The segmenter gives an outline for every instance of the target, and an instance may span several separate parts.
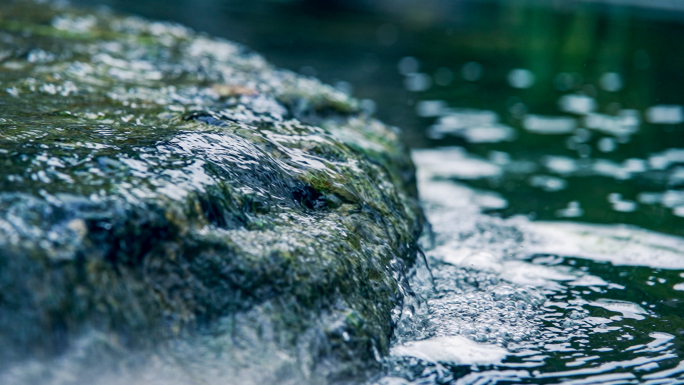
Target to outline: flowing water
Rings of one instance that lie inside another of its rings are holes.
[[[554,383],[579,384],[684,383],[684,94],[683,50],[684,14],[647,8],[606,7],[598,5],[532,6],[525,2],[430,2],[389,9],[357,2],[357,8],[311,8],[311,2],[175,2],[162,9],[154,2],[110,1],[114,8],[172,20],[247,43],[275,63],[329,81],[363,99],[363,106],[404,130],[418,168],[419,191],[433,231],[422,239],[426,256],[410,279],[415,294],[395,316],[400,319],[389,358],[383,361],[385,372],[370,382],[377,384],[487,384]]]

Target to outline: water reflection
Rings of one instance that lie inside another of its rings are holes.
[[[684,239],[627,227],[555,222],[537,222],[521,216],[503,219],[485,212],[506,206],[506,201],[495,193],[476,190],[460,183],[444,180],[444,171],[431,162],[431,149],[414,153],[420,172],[420,185],[428,216],[436,231],[433,244],[426,239],[427,254],[432,274],[423,266],[417,270],[411,282],[419,298],[405,310],[387,366],[387,375],[376,384],[413,384],[446,383],[464,384],[563,383],[578,384],[677,383],[684,380],[680,335],[684,332],[684,321],[677,310],[680,304],[677,293],[684,277]],[[492,175],[490,170],[461,150],[457,162],[453,149],[448,149],[462,174]]]
[[[385,376],[377,384],[457,383],[462,384],[534,383],[600,384],[635,383],[677,383],[684,380],[681,344],[684,322],[678,293],[682,288],[684,239],[621,226],[604,226],[557,222],[537,222],[532,219],[565,219],[611,223],[631,223],[681,234],[676,218],[684,216],[684,196],[680,190],[684,150],[676,147],[659,147],[672,135],[656,135],[654,124],[666,127],[682,123],[682,106],[658,104],[639,109],[600,100],[596,89],[619,94],[630,82],[617,72],[606,72],[594,84],[587,84],[578,73],[560,73],[554,77],[554,87],[562,92],[553,111],[542,103],[525,103],[513,95],[507,111],[483,108],[462,99],[428,99],[434,95],[429,90],[416,105],[416,114],[429,122],[427,133],[435,148],[413,151],[418,169],[421,195],[436,234],[434,244],[425,241],[431,275],[423,265],[411,280],[419,299],[405,310]],[[501,82],[514,90],[535,87],[536,75],[533,71],[513,68]],[[640,145],[641,152],[626,150],[647,137],[658,144]],[[498,91],[505,96],[516,91]],[[647,219],[658,207],[657,216]]]

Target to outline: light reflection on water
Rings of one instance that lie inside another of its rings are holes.
[[[534,218],[634,224],[681,235],[682,173],[678,131],[682,122],[682,105],[655,103],[639,107],[622,96],[617,98],[620,104],[601,102],[594,91],[614,93],[630,87],[633,80],[616,72],[605,72],[593,86],[576,73],[558,73],[554,78],[554,88],[561,93],[552,110],[529,97],[512,96],[503,112],[496,104],[518,91],[479,87],[472,99],[487,98],[486,92],[497,93],[491,106],[441,91],[436,87],[417,95],[416,115],[425,119],[433,148],[414,152],[422,178],[420,189],[439,242],[427,251],[437,289],[414,277],[413,284],[426,299],[426,308],[406,322],[412,326],[399,330],[386,375],[379,384],[422,384],[565,383],[569,384],[684,383],[684,368],[682,346],[682,239],[622,228],[540,223],[521,217],[504,219],[470,210],[474,207],[507,216],[522,214]],[[546,300],[542,305],[512,300],[509,307],[493,295],[504,285],[516,290],[531,284]],[[507,82],[511,89],[524,89],[524,78],[544,77],[509,68]],[[534,247],[535,238],[549,236],[554,240],[543,247]],[[498,346],[509,352],[505,360],[489,349]],[[489,362],[469,361],[468,357],[490,356]],[[481,65],[484,72],[500,69]],[[476,342],[465,343],[457,339],[468,338]],[[471,203],[453,206],[458,200]]]
[[[468,384],[553,383],[585,384],[676,383],[684,381],[682,342],[684,322],[681,317],[681,286],[684,279],[684,239],[630,227],[562,222],[537,222],[521,216],[504,219],[485,212],[508,204],[496,193],[476,190],[461,183],[444,180],[442,170],[430,163],[430,150],[415,151],[423,200],[435,233],[434,242],[424,239],[432,275],[422,265],[411,280],[418,299],[406,308],[386,367],[387,375],[376,384],[421,384],[444,383]],[[451,160],[451,166],[463,172],[470,168],[470,177],[480,172],[487,175],[488,169],[462,151],[460,160]]]
[[[621,225],[593,225],[576,222],[542,222],[535,219],[565,219],[611,223],[630,222],[605,213],[640,216],[659,208],[656,221],[684,216],[684,197],[681,192],[683,151],[679,148],[653,149],[638,156],[622,154],[621,147],[635,140],[643,140],[644,123],[675,126],[682,122],[682,105],[655,105],[644,110],[624,108],[603,108],[594,97],[576,91],[559,97],[556,114],[536,114],[532,107],[518,102],[509,108],[510,118],[492,110],[472,108],[468,103],[453,105],[449,101],[428,99],[417,103],[416,114],[433,122],[426,133],[438,146],[414,151],[413,156],[418,168],[419,189],[434,232],[434,241],[424,240],[431,276],[424,266],[418,268],[412,280],[418,299],[405,310],[386,369],[387,373],[377,384],[433,384],[563,383],[570,384],[684,383],[683,323],[681,294],[684,265],[684,238]],[[610,93],[621,90],[626,80],[613,72],[602,75],[599,86]],[[507,78],[510,88],[521,88],[525,76],[532,87],[533,71],[513,69]],[[681,233],[671,224],[660,227],[669,232]],[[631,222],[656,228],[651,221]],[[450,137],[460,138],[462,145],[454,146]]]

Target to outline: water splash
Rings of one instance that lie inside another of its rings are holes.
[[[684,322],[676,309],[681,305],[676,294],[684,273],[684,239],[629,227],[572,223],[535,222],[521,216],[504,219],[483,213],[491,207],[492,193],[475,190],[462,184],[440,179],[445,175],[432,162],[429,149],[413,153],[419,169],[422,198],[435,232],[435,245],[426,243],[426,252],[434,278],[433,285],[418,268],[410,282],[423,306],[404,315],[396,331],[391,355],[386,364],[386,375],[376,384],[424,384],[571,383],[575,384],[624,383],[670,383],[684,379],[681,344]],[[463,161],[460,173],[491,175],[487,170]],[[644,284],[654,289],[642,292]]]

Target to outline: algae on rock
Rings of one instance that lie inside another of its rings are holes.
[[[235,44],[199,34],[178,25],[21,1],[0,6],[0,325],[0,380],[50,383],[51,371],[70,370],[75,383],[102,361],[139,357],[163,345],[176,354],[179,346],[215,345],[210,355],[234,378],[268,380],[321,382],[359,379],[388,350],[393,315],[407,290],[403,274],[415,257],[423,217],[417,202],[412,163],[396,131],[363,114],[355,100],[320,82],[271,67],[263,58]],[[258,363],[271,348],[280,350],[283,365]],[[188,375],[189,381],[206,381],[201,368]],[[75,346],[85,352],[67,366],[58,357],[78,357]]]

